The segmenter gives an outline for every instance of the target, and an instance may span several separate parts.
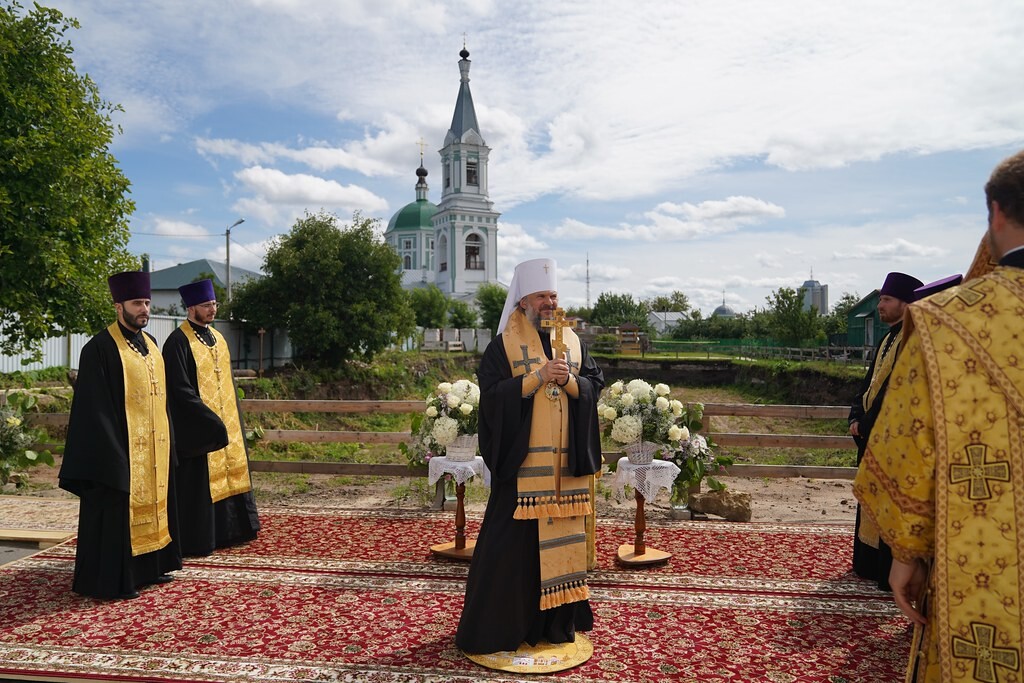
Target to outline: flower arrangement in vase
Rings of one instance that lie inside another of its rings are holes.
[[[683,416],[684,406],[680,401],[668,398],[671,392],[669,385],[659,383],[653,386],[644,380],[636,379],[627,382],[617,381],[606,389],[597,406],[598,415],[604,425],[605,436],[622,445],[632,463],[649,464],[655,456],[662,457],[667,452],[675,451],[684,435],[684,429],[676,422]]]
[[[411,447],[403,443],[398,447],[405,455],[410,466],[426,465],[432,457],[448,455],[448,448],[454,449],[458,439],[467,436],[476,439],[478,427],[480,391],[477,383],[463,379],[453,382],[442,382],[426,400],[426,408],[422,414],[414,416],[411,427],[413,439]],[[470,459],[476,455],[475,443],[470,452]]]
[[[671,461],[679,467],[680,471],[673,484],[672,502],[675,507],[687,507],[690,492],[695,489],[699,490],[701,483],[706,480],[711,490],[720,490],[727,487],[714,476],[727,466],[733,464],[733,458],[715,452],[713,443],[697,432],[703,428],[703,418],[704,406],[701,402],[683,405],[679,422],[684,434],[674,449],[662,451],[659,455],[662,459]]]

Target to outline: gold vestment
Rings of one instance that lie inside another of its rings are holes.
[[[107,328],[117,347],[123,371],[125,410],[128,438],[129,469],[130,473],[129,518],[132,555],[136,556],[158,550],[170,544],[167,511],[168,482],[170,459],[170,432],[166,406],[166,390],[163,358],[156,348],[150,348],[146,357],[131,347],[116,322]]]
[[[251,489],[251,482],[231,368],[230,357],[224,337],[212,327],[207,328],[217,342],[211,347],[202,342],[186,320],[180,327],[189,343],[190,349],[195,360],[198,385],[198,393],[204,404],[222,420],[227,430],[228,445],[207,455],[211,498],[214,503],[232,496],[247,492]]]
[[[1020,538],[1024,501],[1024,270],[999,266],[990,273],[911,305],[909,328],[853,488],[864,509],[877,524],[895,559],[906,562],[922,559],[931,563],[927,604],[928,624],[920,635],[921,649],[912,656],[908,678],[916,666],[918,681],[1021,681],[1021,656],[1024,550]]]
[[[589,475],[573,477],[568,466],[568,387],[577,383],[571,378],[565,387],[542,386],[535,372],[548,362],[537,331],[519,308],[510,317],[501,338],[514,376],[523,376],[524,393],[533,393],[529,449],[517,476],[518,498],[514,519],[537,519],[540,548],[541,582],[540,609],[547,609],[590,598],[587,580],[586,516],[592,512]],[[562,331],[572,374],[578,376],[581,348],[578,337],[568,328]]]

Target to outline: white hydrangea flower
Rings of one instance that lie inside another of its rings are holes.
[[[643,380],[639,379],[635,379],[630,381],[626,387],[627,392],[639,400],[645,400],[650,398],[653,390],[650,384]]]
[[[478,385],[472,382],[468,382],[468,385],[466,393],[463,400],[474,406],[478,405],[480,398],[480,390]]]
[[[658,410],[662,412],[668,412],[670,405],[669,400],[663,396],[659,396],[656,400],[655,404]]]
[[[622,408],[627,409],[633,405],[635,401],[634,395],[630,393],[623,393],[620,398]]]
[[[459,409],[462,414],[466,416],[470,415],[474,411],[474,406],[467,402],[460,404]]]
[[[451,393],[459,397],[464,401],[469,392],[471,383],[469,380],[462,379],[453,383]]]
[[[426,409],[425,413],[427,417],[433,418],[438,415],[438,409],[434,406],[430,406]]]
[[[667,396],[670,394],[671,390],[669,386],[663,383],[657,383],[654,388],[655,393],[659,396]]]
[[[620,443],[631,443],[639,440],[642,434],[642,423],[639,417],[631,415],[625,415],[615,420],[611,433],[611,438]]]
[[[435,422],[431,431],[431,435],[436,442],[442,447],[446,447],[455,441],[458,435],[458,424],[456,420],[446,416],[441,416]]]

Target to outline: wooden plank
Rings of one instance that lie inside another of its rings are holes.
[[[424,466],[413,468],[403,464],[334,463],[328,462],[293,461],[276,461],[250,460],[250,470],[256,472],[297,473],[305,474],[358,475],[408,477],[426,477],[428,473],[428,468]]]
[[[285,413],[304,412],[345,413],[361,414],[372,413],[396,414],[418,412],[426,409],[425,400],[405,401],[326,400],[286,400],[244,399],[240,402],[244,413],[273,412]]]
[[[41,550],[63,542],[74,536],[74,531],[64,531],[9,529],[0,529],[0,541],[20,542],[29,543],[36,543]]]
[[[857,467],[802,466],[765,465],[747,464],[735,464],[726,468],[726,473],[720,476],[731,476],[751,478],[808,478],[853,480],[857,472]]]
[[[856,450],[855,444],[851,436],[808,435],[760,434],[715,433],[705,433],[717,445],[739,447],[795,448]]]
[[[412,437],[409,432],[376,432],[293,430],[265,430],[263,440],[267,442],[335,443],[398,444],[410,441]]]
[[[69,413],[29,413],[24,416],[27,423],[33,426],[67,426],[69,418]]]
[[[704,407],[704,417],[731,416],[774,417],[815,419],[844,419],[848,417],[850,410],[849,406],[820,406],[786,405],[736,404],[728,404],[706,403]]]

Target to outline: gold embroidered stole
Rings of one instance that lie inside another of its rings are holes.
[[[1024,270],[998,267],[988,275],[940,293],[918,304],[921,310],[912,310],[929,374],[928,390],[934,422],[935,523],[934,560],[931,579],[930,621],[925,638],[927,680],[997,680],[1024,665],[1021,644],[1024,633],[1021,526],[1024,521],[1024,471],[1024,363],[1020,362],[1021,343],[996,343],[992,340],[1024,340]],[[962,671],[975,672],[975,677],[961,676]]]
[[[590,598],[586,580],[587,555],[585,521],[591,510],[589,476],[572,477],[568,467],[568,397],[563,388],[541,386],[533,396],[529,448],[518,474],[515,519],[538,519],[541,578],[540,609],[547,609]],[[504,348],[514,376],[526,375],[548,363],[538,333],[520,309],[512,314],[502,335]],[[578,337],[569,329],[562,330],[572,373],[578,375],[581,349]]]
[[[129,505],[130,536],[132,555],[136,556],[158,550],[170,544],[167,511],[168,482],[170,457],[170,430],[167,416],[164,366],[162,356],[154,346],[145,357],[131,347],[116,322],[107,328],[117,347],[123,371],[125,409],[128,437],[128,449],[130,480]]]
[[[862,406],[865,411],[869,411],[884,383],[891,373],[903,339],[904,330],[902,327],[894,336],[880,351],[881,355],[875,362],[871,379],[869,385],[862,398]]]
[[[208,328],[216,342],[212,348],[201,341],[189,322],[185,321],[180,327],[188,340],[197,368],[198,392],[205,405],[224,422],[228,436],[228,446],[207,454],[211,498],[214,503],[232,496],[247,492],[252,488],[231,368],[230,357],[224,337],[212,327]]]

